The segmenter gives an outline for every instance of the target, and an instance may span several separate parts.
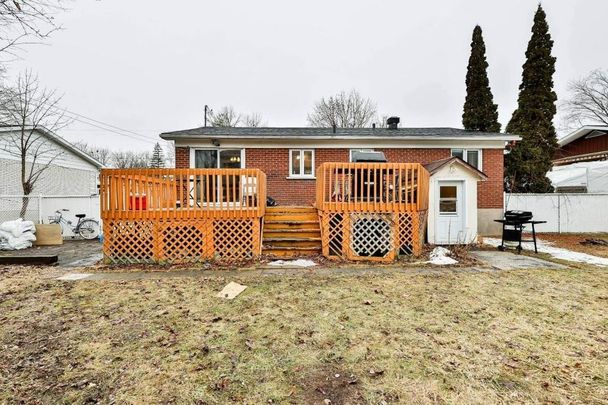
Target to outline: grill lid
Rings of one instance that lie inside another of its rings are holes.
[[[504,217],[506,220],[519,221],[527,221],[532,219],[533,215],[531,211],[511,210],[505,212]]]

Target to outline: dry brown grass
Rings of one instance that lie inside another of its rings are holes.
[[[321,403],[327,398],[335,403],[496,403],[519,402],[600,403],[608,398],[608,271],[588,268],[562,271],[535,270],[492,273],[398,274],[319,277],[253,277],[245,275],[235,278],[250,287],[234,301],[224,301],[213,296],[228,282],[224,279],[182,278],[120,282],[59,282],[35,277],[45,270],[0,269],[0,403],[80,403],[89,402],[146,403]]]

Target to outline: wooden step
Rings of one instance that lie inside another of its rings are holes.
[[[301,248],[307,247],[308,248],[321,248],[321,237],[315,238],[264,238],[262,243],[263,247],[274,248],[296,247]]]
[[[287,238],[295,236],[296,237],[306,238],[311,237],[321,237],[320,229],[271,229],[265,228],[263,232],[263,238],[281,238],[285,237]]]
[[[280,258],[289,257],[293,257],[310,256],[317,255],[321,253],[321,247],[315,248],[311,248],[307,247],[303,248],[297,247],[283,247],[281,248],[262,248],[262,254],[264,255],[276,257]]]
[[[289,229],[294,230],[302,229],[303,230],[319,230],[319,221],[293,221],[271,220],[264,220],[264,231],[269,230]]]
[[[271,213],[266,213],[265,220],[272,220],[295,221],[308,221],[317,220],[318,222],[318,217],[317,213],[275,213],[269,214]]]
[[[266,207],[266,213],[270,214],[279,213],[317,213],[317,209],[313,207],[309,206],[278,206],[276,207]]]

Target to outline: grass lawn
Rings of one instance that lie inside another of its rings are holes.
[[[447,271],[441,274],[401,274],[317,277],[236,277],[250,287],[232,302],[214,296],[228,281],[224,279],[182,278],[120,282],[62,282],[34,277],[48,270],[0,268],[0,403],[82,403],[86,402],[147,403],[323,403],[326,398],[336,403],[450,403],[559,402],[600,403],[608,398],[608,270],[588,267],[574,270],[537,270],[483,273]]]

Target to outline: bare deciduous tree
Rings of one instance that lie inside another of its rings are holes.
[[[343,128],[360,128],[370,126],[377,114],[376,104],[369,99],[363,98],[355,89],[347,93],[343,91],[326,99],[322,97],[315,105],[312,113],[308,115],[307,119],[310,126],[321,127],[330,127],[335,126]]]
[[[237,113],[232,106],[225,106],[217,112],[211,111],[208,118],[211,126],[216,127],[236,127],[240,123],[242,118],[241,114]]]
[[[37,76],[33,75],[31,71],[27,71],[19,76],[14,87],[1,89],[0,107],[0,121],[2,125],[13,127],[14,131],[7,132],[4,147],[6,152],[18,158],[20,162],[20,178],[24,196],[21,211],[21,217],[25,215],[29,201],[29,195],[44,172],[64,153],[63,149],[44,134],[45,130],[52,133],[62,128],[70,122],[59,107],[60,98],[54,90],[47,90],[40,85]]]
[[[84,141],[78,141],[72,144],[77,148],[81,150],[94,158],[98,161],[104,166],[109,166],[111,162],[111,156],[112,152],[108,147],[103,147],[93,146]]]
[[[175,148],[174,141],[170,141],[166,140],[164,142],[164,150],[166,151],[165,158],[169,167],[175,167]]]
[[[246,127],[259,127],[263,125],[263,119],[261,115],[257,113],[253,113],[246,115],[244,119],[244,123]]]
[[[18,54],[22,46],[41,41],[48,37],[54,32],[61,28],[57,23],[54,17],[57,13],[64,10],[64,0],[0,0],[0,55],[8,55],[14,57]]]
[[[147,152],[121,151],[116,151],[112,153],[111,159],[112,163],[112,167],[121,169],[130,168],[145,168],[150,167],[151,154]]]
[[[600,123],[608,125],[608,71],[598,69],[593,71],[587,76],[581,79],[572,81],[569,84],[568,89],[570,93],[570,97],[562,103],[562,107],[565,111],[565,118],[570,124],[581,125],[592,123]]]

